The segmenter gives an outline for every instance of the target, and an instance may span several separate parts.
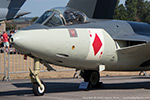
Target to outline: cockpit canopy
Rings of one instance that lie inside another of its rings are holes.
[[[58,8],[54,8],[45,12],[35,23],[36,24],[40,24],[50,27],[56,26],[67,25],[80,24],[88,22],[88,18],[87,17],[83,12],[67,7],[60,7]]]

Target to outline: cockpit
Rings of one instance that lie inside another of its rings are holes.
[[[83,12],[67,7],[58,7],[60,8],[55,8],[47,11],[34,23],[36,24],[40,24],[50,27],[65,25],[68,25],[81,24],[88,22],[88,18]]]

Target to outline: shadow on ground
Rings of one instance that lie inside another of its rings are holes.
[[[100,90],[104,91],[102,90],[110,90],[125,89],[123,90],[128,89],[150,89],[150,81],[147,81],[143,82],[132,82],[128,83],[130,82],[126,83],[109,83],[105,84],[105,82],[102,88],[94,89],[89,89],[88,91]],[[68,92],[82,91],[84,90],[79,90],[78,88],[80,84],[78,83],[71,83],[59,82],[61,83],[55,82],[47,82],[45,83],[46,85],[46,93],[53,93]],[[16,88],[17,86],[17,90],[12,91],[0,92],[0,96],[9,96],[16,95],[18,96],[29,95],[33,96],[32,89],[32,84],[30,83],[15,83],[11,84],[15,86]],[[27,88],[29,89],[24,90],[22,89]]]

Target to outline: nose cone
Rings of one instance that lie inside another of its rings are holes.
[[[43,52],[44,49],[42,48],[45,48],[42,42],[45,41],[45,38],[41,37],[44,35],[40,34],[43,32],[44,33],[46,32],[42,30],[43,31],[37,30],[22,30],[18,32],[13,35],[11,39],[11,42],[16,49],[20,52],[24,54],[30,55],[28,54],[35,56],[39,55],[42,51]]]
[[[21,41],[22,36],[21,35],[20,36],[21,32],[18,32],[16,33],[11,37],[10,42],[11,43],[14,45],[20,46],[19,45],[21,44],[19,43],[23,41]]]
[[[10,40],[11,44],[19,51],[22,53],[26,54],[30,53],[27,51],[27,48],[28,42],[26,42],[28,38],[27,39],[28,35],[26,34],[24,33],[26,32],[20,31],[16,33],[15,33]]]

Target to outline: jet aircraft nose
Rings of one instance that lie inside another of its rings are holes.
[[[26,44],[27,46],[26,41],[29,41],[27,40],[28,38],[27,39],[28,35],[21,31],[20,31],[16,33],[11,37],[10,42],[14,47],[22,53],[27,54],[28,53],[27,51]]]
[[[48,31],[44,29],[42,30],[23,30],[19,31],[13,35],[11,39],[10,40],[10,41],[15,48],[20,52],[27,55],[32,55],[36,57],[39,57],[39,54],[42,54],[46,52],[44,50],[50,51],[45,47],[50,46],[51,46],[51,44],[47,42],[44,41],[48,40],[46,36],[45,38],[45,35],[42,35],[44,34],[50,34],[46,32]],[[49,37],[50,41],[51,40],[53,39]],[[42,34],[41,33],[42,33],[44,33]]]
[[[19,35],[18,37],[18,33],[15,33],[14,36],[13,35],[10,39],[10,43],[13,44],[19,44],[15,41],[19,41],[19,38],[21,40]],[[20,35],[20,32],[19,33]]]
[[[15,48],[21,52],[24,52],[22,51],[23,49],[24,41],[24,37],[22,32],[18,32],[16,33],[11,37],[10,42]]]

